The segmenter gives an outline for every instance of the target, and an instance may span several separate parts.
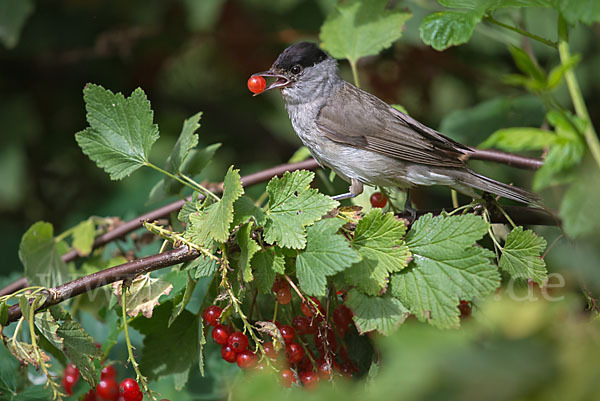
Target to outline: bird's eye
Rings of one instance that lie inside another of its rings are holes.
[[[300,73],[302,71],[302,67],[299,65],[295,65],[291,68],[291,72],[296,75]]]

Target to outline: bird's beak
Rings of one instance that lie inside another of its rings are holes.
[[[253,74],[252,77],[257,76],[268,77],[272,77],[277,79],[268,86],[261,92],[254,95],[255,96],[273,89],[281,88],[285,87],[292,83],[288,78],[281,74],[275,72],[271,70],[266,71]]]

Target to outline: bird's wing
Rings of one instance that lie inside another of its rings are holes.
[[[338,100],[322,107],[317,118],[317,125],[326,137],[335,142],[358,148],[372,151],[405,161],[434,166],[455,167],[464,167],[464,155],[471,153],[470,149],[427,127],[403,113],[393,108],[376,97],[349,84],[343,84],[332,96]]]

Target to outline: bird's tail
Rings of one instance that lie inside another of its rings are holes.
[[[477,173],[471,170],[467,170],[467,173],[461,181],[464,184],[476,189],[503,197],[509,199],[526,204],[532,204],[541,205],[541,198],[536,194],[527,190],[502,183]]]

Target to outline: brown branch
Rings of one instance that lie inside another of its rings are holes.
[[[543,159],[523,156],[491,149],[480,149],[472,148],[473,152],[468,159],[491,161],[522,169],[537,170],[543,165]]]
[[[56,287],[50,290],[52,297],[47,300],[38,310],[43,309],[79,295],[110,284],[117,281],[131,279],[141,274],[147,273],[155,270],[195,259],[200,255],[198,251],[194,250],[189,250],[187,246],[183,246],[176,249],[129,262],[88,275]],[[17,304],[8,308],[8,323],[11,323],[19,319],[22,315],[21,309]]]

